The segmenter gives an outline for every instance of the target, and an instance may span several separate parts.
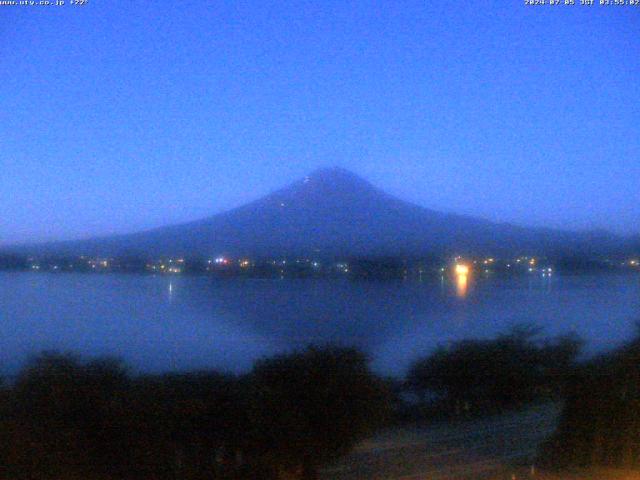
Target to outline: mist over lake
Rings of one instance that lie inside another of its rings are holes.
[[[586,351],[592,353],[609,349],[630,337],[640,316],[640,278],[636,275],[595,275],[473,279],[463,288],[446,278],[423,281],[367,282],[324,279],[295,280],[219,279],[195,276],[44,274],[0,272],[0,373],[13,374],[30,355],[46,350],[74,351],[86,356],[113,355],[123,358],[135,371],[146,372],[211,368],[235,372],[247,371],[256,358],[313,344],[334,343],[359,346],[370,355],[374,369],[383,374],[401,375],[413,359],[453,340],[491,337],[523,321],[543,327],[546,337],[574,331],[587,340]]]

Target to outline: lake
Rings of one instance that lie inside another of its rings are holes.
[[[208,277],[107,274],[61,274],[0,272],[0,372],[12,375],[29,356],[43,350],[73,351],[87,356],[114,355],[122,358],[137,372],[213,368],[234,372],[248,371],[254,359],[311,344],[334,343],[359,346],[370,355],[374,369],[382,374],[403,375],[412,360],[433,350],[436,346],[464,338],[488,338],[524,321],[543,327],[547,336],[575,331],[587,341],[587,351],[591,353],[614,347],[630,337],[640,316],[640,275],[598,275],[470,279],[465,283],[444,278],[421,282],[357,282],[346,280],[305,280],[213,279]]]

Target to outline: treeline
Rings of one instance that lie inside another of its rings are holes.
[[[0,394],[0,479],[249,479],[316,478],[318,467],[345,453],[358,441],[369,435],[388,420],[392,400],[385,384],[369,370],[365,357],[354,349],[326,347],[259,361],[249,374],[239,377],[210,372],[132,377],[120,362],[107,359],[84,362],[71,355],[44,354],[31,361],[10,385],[5,385]]]
[[[451,268],[451,258],[437,255],[425,255],[417,257],[380,256],[313,259],[309,258],[243,258],[229,259],[220,257],[215,260],[199,257],[174,258],[168,257],[152,258],[147,256],[127,255],[106,258],[79,256],[61,256],[49,255],[33,257],[0,253],[0,271],[18,271],[95,273],[176,274],[205,275],[221,278],[346,278],[356,280],[420,280],[430,277],[440,277]],[[574,256],[538,258],[537,271],[542,274],[547,268],[563,274],[634,272],[640,271],[637,261],[619,257],[609,259]],[[529,270],[529,262],[506,258],[492,259],[489,264],[484,257],[469,257],[466,262],[472,262],[472,269],[478,273],[509,277],[535,273]]]
[[[167,257],[154,258],[142,256],[124,255],[106,258],[79,256],[63,256],[47,255],[34,258],[16,255],[4,255],[0,252],[0,270],[51,272],[104,273],[188,274],[193,275],[207,275],[220,278],[338,278],[382,280],[392,280],[412,278],[420,278],[424,275],[438,273],[447,260],[433,256],[408,259],[390,256],[378,257],[357,257],[313,259],[309,258],[237,258],[233,259],[221,257],[214,260],[201,257],[187,257],[183,258]]]
[[[27,270],[28,266],[27,258],[23,256],[10,254],[0,254],[0,270]]]

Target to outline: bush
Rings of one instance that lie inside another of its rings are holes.
[[[536,340],[539,332],[531,327],[520,326],[507,333],[490,340],[467,340],[455,343],[448,348],[439,348],[435,353],[414,363],[409,372],[407,380],[411,389],[418,394],[422,401],[435,411],[450,415],[469,415],[498,412],[508,409],[517,408],[536,400],[552,398],[559,396],[573,367],[582,342],[574,336],[560,337],[548,343]]]
[[[316,478],[318,467],[346,453],[360,440],[369,435],[386,421],[389,415],[391,403],[389,393],[382,381],[371,373],[364,355],[353,349],[327,347],[322,349],[310,348],[304,352],[281,356],[259,362],[251,374],[251,413],[254,426],[254,443],[256,455],[277,470],[300,472],[303,478]]]
[[[71,355],[43,354],[31,362],[20,375],[10,393],[4,417],[4,434],[9,437],[3,452],[5,468],[11,478],[54,478],[94,474],[96,465],[117,468],[127,441],[127,433],[121,422],[128,382],[126,373],[118,362],[110,360],[100,360],[84,365]]]

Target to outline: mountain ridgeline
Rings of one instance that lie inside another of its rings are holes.
[[[111,256],[124,255],[224,255],[263,257],[286,256],[414,256],[452,254],[495,254],[595,255],[623,252],[631,246],[631,241],[606,232],[575,232],[538,228],[528,228],[460,215],[437,212],[393,197],[351,172],[338,168],[320,169],[288,186],[241,207],[200,220],[131,234],[76,241],[50,243],[20,248],[31,253],[76,254]]]

